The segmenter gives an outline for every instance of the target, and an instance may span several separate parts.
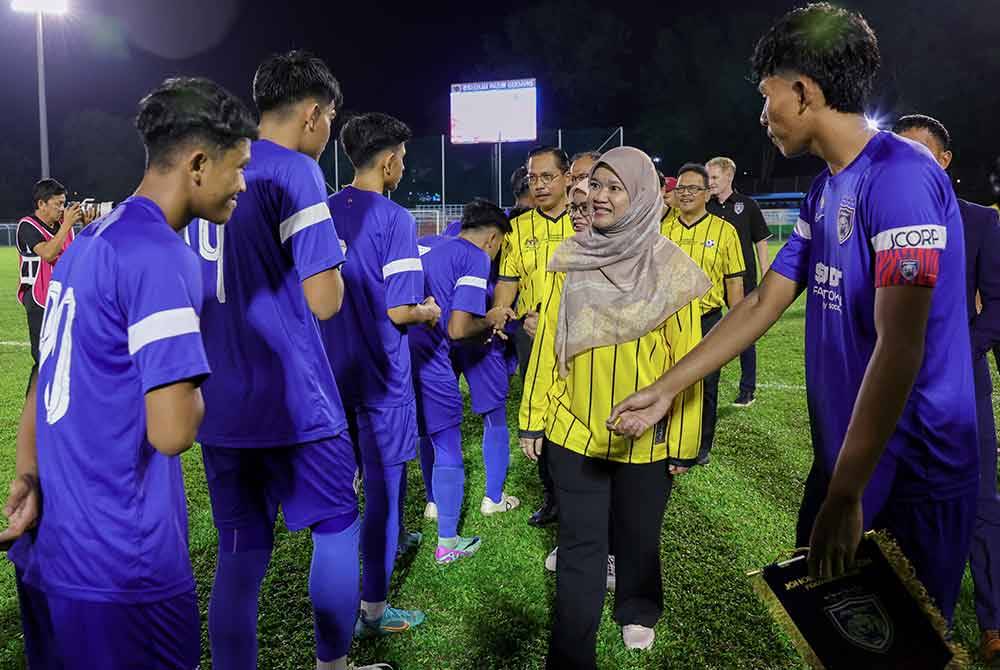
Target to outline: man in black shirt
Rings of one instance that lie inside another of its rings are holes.
[[[708,212],[729,221],[738,233],[747,271],[744,275],[744,295],[748,295],[757,285],[757,266],[754,253],[759,261],[762,277],[769,267],[767,241],[771,235],[760,209],[753,199],[732,189],[736,166],[732,159],[724,157],[715,157],[705,165],[709,175],[709,185],[712,196],[706,208]],[[756,348],[752,346],[740,355],[741,377],[738,395],[732,405],[739,407],[748,407],[754,403],[756,386]]]

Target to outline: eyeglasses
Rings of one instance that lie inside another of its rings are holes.
[[[679,186],[675,187],[674,191],[680,194],[688,194],[695,195],[701,192],[711,190],[707,187],[700,187],[692,185],[687,186]]]
[[[527,182],[531,185],[539,184],[543,186],[547,186],[553,182],[553,181],[561,176],[560,174],[544,173],[540,174],[529,174],[527,177]]]

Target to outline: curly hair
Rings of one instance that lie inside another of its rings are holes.
[[[145,144],[147,156],[147,167],[153,166],[170,167],[175,150],[184,144],[195,141],[202,142],[215,151],[225,151],[244,139],[255,140],[258,135],[257,127],[249,111],[241,101],[218,84],[204,78],[169,78],[140,101],[135,124]]]
[[[788,71],[800,73],[814,79],[821,88],[829,108],[846,113],[863,113],[864,104],[871,92],[880,64],[880,55],[877,38],[864,17],[858,13],[836,7],[826,2],[819,2],[792,10],[779,19],[757,43],[751,61],[754,76],[757,81],[779,73]]]

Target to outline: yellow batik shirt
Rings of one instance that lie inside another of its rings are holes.
[[[536,208],[522,214],[511,221],[513,231],[506,235],[502,249],[499,279],[518,282],[518,298],[516,310],[518,317],[537,309],[542,300],[544,277],[547,265],[557,247],[574,233],[568,211],[555,218],[550,218]]]
[[[701,340],[701,307],[697,300],[684,307],[659,327],[636,340],[582,352],[571,359],[567,379],[559,377],[555,346],[555,332],[565,273],[545,274],[544,302],[526,376],[519,416],[520,435],[527,437],[546,436],[548,440],[585,456],[619,462],[646,463],[668,459],[671,464],[687,467],[694,466],[701,440],[703,382],[698,382],[677,397],[671,414],[637,439],[616,436],[605,427],[613,406],[635,392],[653,383]]]
[[[732,224],[717,216],[707,213],[692,225],[687,225],[677,216],[667,216],[661,224],[661,234],[673,241],[691,257],[708,276],[714,286],[701,300],[703,313],[724,307],[725,279],[740,277],[747,271],[738,235]]]

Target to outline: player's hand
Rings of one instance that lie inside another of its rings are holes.
[[[497,306],[491,309],[485,315],[486,320],[495,331],[503,329],[510,320],[516,319],[516,315],[510,307]]]
[[[668,465],[668,470],[670,474],[675,476],[683,474],[689,471],[690,467],[679,466],[673,465]]]
[[[538,312],[534,311],[530,311],[526,315],[523,322],[523,328],[530,338],[534,338],[537,331],[539,316]]]
[[[828,495],[817,514],[812,531],[808,556],[809,573],[811,577],[826,578],[841,576],[854,565],[855,555],[862,536],[863,526],[863,513],[861,499],[848,498],[834,495]]]
[[[609,430],[618,435],[637,438],[647,431],[668,414],[673,406],[674,394],[661,391],[656,383],[633,394],[614,407],[606,424]]]
[[[74,202],[68,207],[64,211],[61,227],[72,226],[80,222],[83,218],[83,209],[82,204],[78,202]]]
[[[41,496],[37,480],[33,475],[22,475],[11,482],[7,500],[2,510],[8,521],[8,527],[0,533],[0,550],[6,550],[22,535],[36,525],[41,511]]]
[[[537,461],[543,449],[543,437],[520,437],[519,441],[522,451],[527,458],[532,461]]]
[[[432,328],[436,327],[441,315],[441,311],[440,307],[433,296],[429,296],[420,304],[424,312],[424,323],[426,323]]]

